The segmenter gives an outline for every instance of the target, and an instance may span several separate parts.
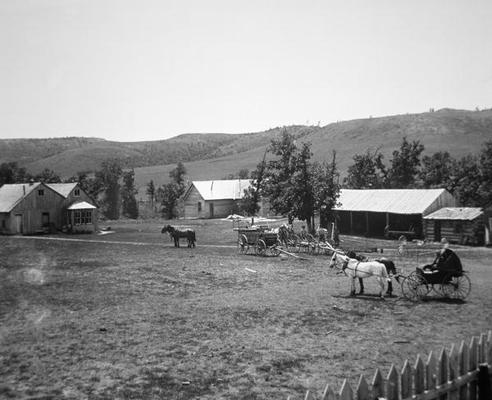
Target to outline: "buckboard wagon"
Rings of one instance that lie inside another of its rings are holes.
[[[256,255],[266,256],[267,255],[277,256],[281,253],[278,247],[280,245],[277,232],[267,230],[261,227],[252,227],[248,228],[237,228],[238,236],[238,240],[237,244],[239,254],[247,254],[250,249],[253,249]]]

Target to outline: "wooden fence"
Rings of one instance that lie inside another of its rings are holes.
[[[360,376],[357,387],[353,390],[346,379],[343,383],[341,389],[336,393],[328,384],[320,398],[308,391],[303,400],[374,400],[378,399],[399,400],[492,400],[491,388],[492,382],[492,330],[487,334],[482,334],[479,338],[473,337],[468,345],[463,341],[459,347],[452,346],[449,353],[443,348],[437,359],[435,353],[431,352],[425,361],[418,355],[413,367],[407,359],[400,373],[396,367],[392,365],[385,380],[378,368],[375,373],[369,385],[364,375]]]

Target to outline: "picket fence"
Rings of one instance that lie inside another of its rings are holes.
[[[375,400],[380,398],[390,400],[492,400],[491,386],[492,382],[492,330],[487,334],[482,334],[478,337],[473,337],[467,346],[463,340],[458,348],[453,344],[448,354],[443,348],[437,359],[432,351],[424,363],[419,354],[413,367],[407,359],[400,373],[393,364],[385,380],[378,368],[369,386],[364,375],[360,376],[357,387],[354,391],[345,379],[339,392],[335,392],[328,384],[320,398],[308,390],[303,400]],[[290,396],[288,400],[294,400]]]

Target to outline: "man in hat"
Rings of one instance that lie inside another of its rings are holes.
[[[423,269],[426,271],[436,272],[437,271],[462,271],[462,267],[461,262],[459,258],[449,247],[449,241],[445,238],[441,238],[441,249],[437,253],[436,257],[432,264],[424,266]]]

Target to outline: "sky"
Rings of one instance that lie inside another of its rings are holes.
[[[471,109],[492,108],[492,0],[296,0],[4,0],[0,0],[0,138],[35,138],[81,136],[121,141],[160,140],[186,133],[246,133],[295,124],[323,125],[342,120],[421,112],[443,108]]]

